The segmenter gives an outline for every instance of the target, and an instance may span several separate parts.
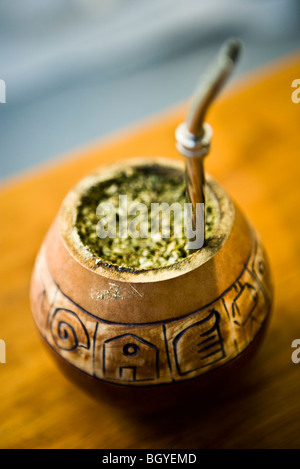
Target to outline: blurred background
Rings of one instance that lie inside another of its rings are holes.
[[[155,0],[0,0],[0,78],[6,82],[6,104],[0,104],[0,129],[1,155],[0,178],[5,178],[124,127],[138,122],[180,101],[190,98],[202,73],[217,52],[222,42],[230,36],[238,36],[244,42],[244,52],[233,77],[234,81],[247,72],[300,49],[300,0]]]

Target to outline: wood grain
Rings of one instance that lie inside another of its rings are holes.
[[[206,161],[206,168],[225,188],[238,203],[260,233],[271,262],[275,288],[275,305],[269,330],[260,350],[243,374],[219,385],[218,390],[191,409],[181,400],[173,411],[154,413],[146,418],[139,415],[129,415],[118,408],[94,400],[65,378],[43,348],[31,316],[28,294],[31,273],[36,253],[64,195],[82,176],[102,164],[136,156],[163,156],[178,159],[174,144],[174,129],[184,119],[187,106],[181,105],[156,118],[90,146],[3,184],[0,195],[1,219],[1,303],[0,338],[6,341],[8,363],[0,365],[0,448],[279,448],[300,447],[300,366],[291,362],[291,342],[300,336],[300,225],[299,218],[300,192],[300,105],[291,101],[291,82],[300,76],[300,55],[289,58],[268,69],[247,77],[228,91],[215,105],[208,119],[215,132],[211,153]]]

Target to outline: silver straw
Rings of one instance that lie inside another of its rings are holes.
[[[207,110],[230,75],[238,58],[241,48],[241,42],[237,39],[230,39],[225,42],[221,48],[216,61],[204,76],[195,94],[186,122],[182,124],[177,128],[175,133],[177,150],[185,157],[186,169],[187,200],[192,203],[193,211],[192,223],[195,230],[196,228],[196,203],[205,203],[205,177],[203,163],[203,159],[209,152],[212,133],[211,127],[204,121]]]

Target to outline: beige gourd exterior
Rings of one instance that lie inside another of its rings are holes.
[[[259,237],[240,211],[217,182],[207,175],[207,184],[214,198],[218,216],[218,223],[212,238],[206,247],[172,266],[140,272],[122,270],[97,262],[81,243],[74,227],[77,203],[85,189],[100,179],[106,179],[124,166],[157,164],[167,167],[184,169],[179,163],[161,159],[139,159],[127,161],[101,168],[80,182],[66,197],[58,215],[47,235],[36,260],[31,285],[31,300],[33,316],[40,333],[53,351],[67,363],[97,381],[135,387],[152,386],[190,380],[231,362],[248,349],[266,322],[271,307],[272,289],[269,266]]]

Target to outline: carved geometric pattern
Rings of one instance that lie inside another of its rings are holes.
[[[77,304],[63,292],[52,277],[49,271],[43,250],[38,257],[35,272],[33,314],[40,332],[51,347],[64,359],[82,371],[101,380],[127,385],[157,384],[183,380],[195,377],[228,362],[244,351],[254,339],[269,311],[270,297],[265,279],[265,259],[263,249],[257,238],[253,234],[254,243],[250,258],[235,282],[218,298],[213,303],[179,319],[153,324],[116,324],[97,318]]]

